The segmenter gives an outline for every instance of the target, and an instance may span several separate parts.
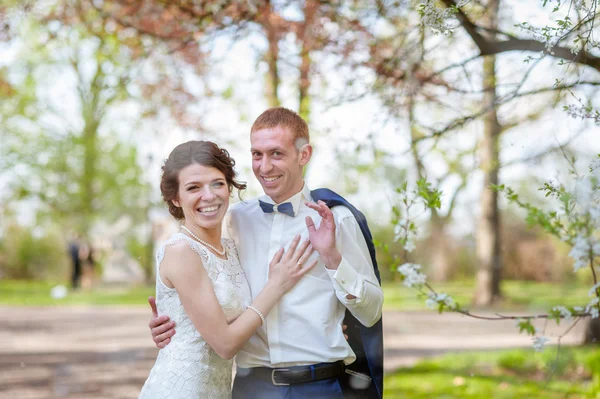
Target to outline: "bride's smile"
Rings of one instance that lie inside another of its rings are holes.
[[[179,175],[180,182],[177,199],[172,201],[175,205],[182,208],[187,227],[201,236],[206,235],[213,235],[212,229],[220,234],[221,222],[228,209],[230,192],[224,174],[216,168],[211,167],[194,163],[182,169]]]

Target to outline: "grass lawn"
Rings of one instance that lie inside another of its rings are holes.
[[[506,399],[520,398],[529,399],[600,398],[600,347],[562,347],[557,357],[556,347],[550,347],[540,354],[530,349],[509,350],[489,352],[478,352],[459,354],[451,354],[423,361],[413,367],[400,369],[385,376],[385,398],[428,399]]]
[[[69,292],[67,296],[61,299],[54,299],[51,295],[51,289],[61,283],[44,281],[0,280],[0,305],[7,305],[43,306],[52,305],[140,305],[147,306],[147,297],[151,295],[155,296],[155,290],[153,286],[144,286],[128,288],[120,287],[97,287],[88,292],[79,291],[73,292]]]
[[[582,283],[558,284],[521,281],[504,281],[501,288],[506,298],[498,305],[499,309],[520,310],[547,310],[556,305],[574,306],[587,304],[589,300],[588,293],[589,287]],[[385,298],[384,303],[384,310],[422,310],[427,309],[425,305],[425,298],[421,297],[415,289],[406,287],[399,282],[383,284]],[[475,283],[472,279],[467,281],[456,281],[444,283],[432,283],[432,287],[438,292],[446,292],[464,307],[469,308],[475,288]]]
[[[38,306],[63,304],[68,305],[114,305],[118,304],[129,305],[139,304],[146,305],[147,296],[154,295],[154,286],[143,286],[130,288],[98,286],[89,292],[70,292],[64,299],[53,299],[50,294],[51,289],[58,284],[68,285],[63,282],[5,280],[0,278],[0,304],[9,305],[23,305]],[[545,310],[557,304],[576,305],[586,304],[588,300],[587,292],[589,288],[582,284],[560,285],[556,284],[514,281],[504,281],[502,287],[507,299],[498,307],[503,309],[518,310],[529,310],[538,309]],[[413,289],[405,287],[400,283],[383,283],[385,298],[384,309],[405,311],[426,309],[423,298],[419,298],[417,292]],[[440,284],[434,284],[434,288],[440,292],[445,292],[453,296],[461,305],[469,307],[474,287],[474,281],[460,281]]]

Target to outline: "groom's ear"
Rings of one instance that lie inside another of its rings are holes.
[[[300,157],[299,161],[301,166],[305,166],[310,160],[312,155],[312,146],[308,143],[301,147],[299,151],[300,155]]]

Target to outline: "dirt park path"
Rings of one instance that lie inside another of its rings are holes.
[[[29,308],[0,306],[0,398],[38,399],[75,398],[119,399],[136,398],[154,362],[156,352],[147,327],[149,309],[145,307],[77,307]],[[453,351],[479,350],[531,346],[531,338],[517,334],[514,321],[492,322],[481,321],[453,314],[438,315],[433,312],[384,312],[385,358],[386,372],[398,367],[413,364],[420,359]],[[581,323],[561,341],[566,344],[580,343],[584,332]],[[554,323],[548,323],[547,335],[561,333],[566,327],[557,330]]]

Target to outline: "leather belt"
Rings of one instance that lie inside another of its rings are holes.
[[[296,366],[284,368],[277,368],[259,367],[251,368],[251,375],[256,378],[271,382],[275,385],[286,385],[297,384],[316,381],[327,379],[336,378],[344,373],[344,364],[342,360],[334,363],[322,363],[306,366]]]

